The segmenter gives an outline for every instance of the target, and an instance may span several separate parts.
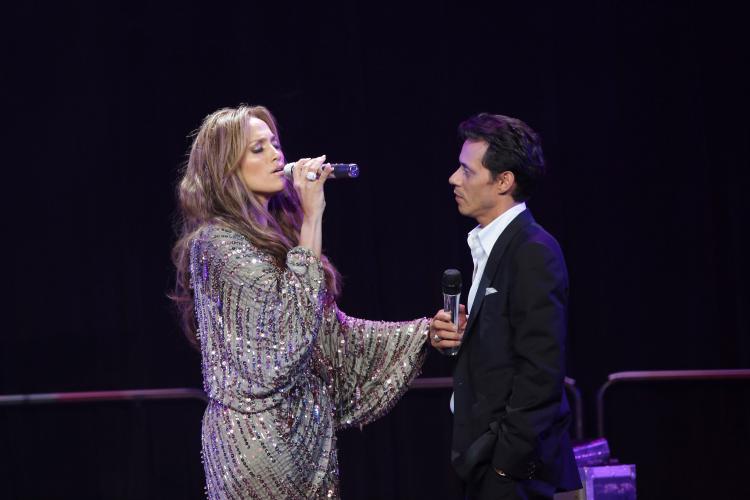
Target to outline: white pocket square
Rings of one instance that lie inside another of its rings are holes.
[[[499,291],[494,288],[490,287],[487,287],[485,292],[485,296],[487,296],[498,292]]]

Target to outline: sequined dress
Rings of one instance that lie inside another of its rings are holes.
[[[335,431],[341,428],[369,423],[386,413],[404,392],[410,380],[417,375],[425,355],[425,340],[429,327],[427,319],[401,323],[368,321],[352,318],[340,311],[327,293],[321,261],[309,250],[298,246],[289,251],[285,270],[274,265],[270,256],[258,250],[237,232],[213,224],[201,230],[191,245],[191,276],[202,356],[203,386],[210,400],[202,422],[202,453],[209,498],[339,498]]]

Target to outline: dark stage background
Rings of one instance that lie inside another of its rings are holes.
[[[552,174],[530,206],[538,220],[562,242],[571,277],[569,372],[585,393],[587,434],[594,435],[594,393],[612,371],[648,369],[750,368],[748,233],[749,152],[748,43],[744,18],[739,11],[705,2],[584,2],[465,4],[434,2],[426,6],[345,3],[340,5],[238,2],[222,7],[201,2],[166,6],[131,3],[81,6],[27,2],[3,9],[3,88],[9,116],[4,127],[5,274],[10,298],[0,352],[0,393],[200,386],[199,358],[180,335],[166,296],[173,275],[170,263],[175,177],[189,144],[187,136],[210,111],[242,102],[267,105],[278,117],[288,159],[325,153],[331,161],[357,161],[363,169],[360,180],[328,184],[324,246],[347,280],[340,307],[353,316],[393,320],[432,315],[440,305],[439,278],[443,268],[458,267],[471,277],[471,262],[464,235],[473,225],[457,213],[447,179],[458,163],[457,123],[476,112],[488,111],[520,117],[541,133]],[[203,404],[196,402],[2,408],[0,412],[0,498],[201,498],[203,487],[198,435]],[[607,426],[614,456],[638,466],[639,499],[749,498],[750,393],[747,383],[666,383],[616,388],[609,393]],[[459,499],[459,487],[449,467],[449,391],[411,392],[389,415],[368,428],[339,434],[343,498]],[[432,352],[423,375],[449,376],[451,363]]]

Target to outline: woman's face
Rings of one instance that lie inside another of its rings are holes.
[[[271,196],[283,190],[286,182],[283,174],[284,158],[278,140],[269,127],[263,120],[251,116],[249,124],[249,131],[248,146],[240,165],[240,174],[247,188],[255,194],[266,206]]]

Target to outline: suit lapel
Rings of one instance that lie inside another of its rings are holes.
[[[507,226],[495,243],[491,251],[477,290],[472,306],[472,310],[461,346],[465,345],[466,337],[470,334],[475,323],[484,300],[486,288],[490,285],[492,279],[495,275],[501,260],[508,246],[518,232],[523,228],[535,222],[533,217],[528,208],[515,217],[511,223]]]

